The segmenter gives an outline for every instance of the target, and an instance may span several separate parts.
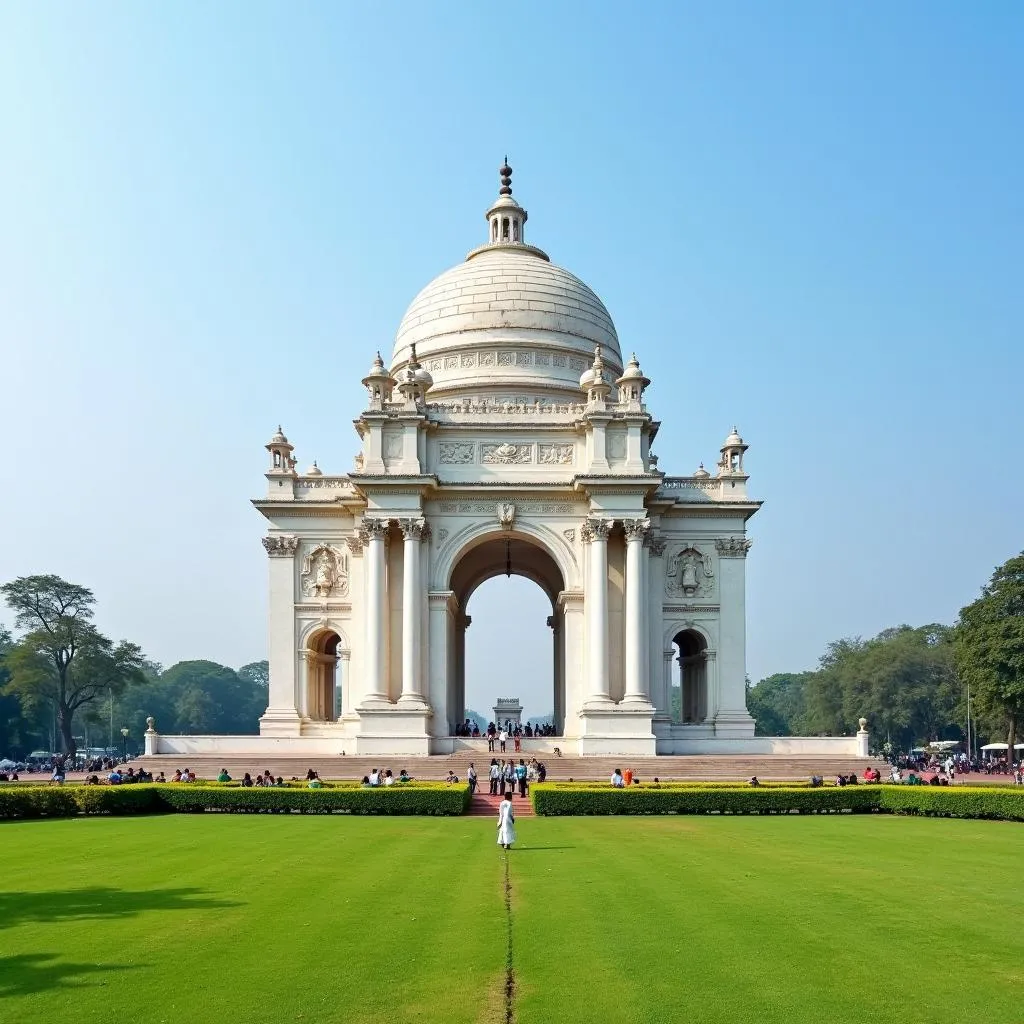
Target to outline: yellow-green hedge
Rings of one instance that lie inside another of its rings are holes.
[[[1009,820],[1024,820],[1024,788],[903,786],[899,785],[861,785],[838,787],[682,785],[668,784],[615,789],[609,785],[545,784],[531,786],[531,799],[537,815],[682,814],[759,814],[869,812]]]
[[[234,788],[194,784],[141,784],[106,786],[66,785],[0,786],[0,819],[66,817],[81,814],[147,814],[173,812],[188,813],[211,811],[243,813],[275,812],[376,814],[381,815],[460,815],[468,808],[470,797],[468,786],[441,783],[370,788],[352,786],[315,789],[281,788]]]

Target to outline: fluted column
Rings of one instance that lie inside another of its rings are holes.
[[[585,598],[587,615],[588,651],[588,702],[603,704],[610,702],[608,623],[608,566],[607,537],[613,523],[609,520],[588,520],[581,531],[584,540],[589,543],[589,574]]]
[[[420,568],[421,564],[420,549],[425,527],[424,521],[419,519],[407,519],[399,522],[404,539],[403,590],[402,612],[403,616],[402,651],[402,690],[400,700],[404,702],[424,703],[421,669],[422,664],[421,649],[422,593]]]
[[[387,520],[364,518],[362,524],[366,555],[366,606],[365,701],[387,701],[387,629],[386,536],[390,524]]]
[[[623,522],[626,538],[625,623],[625,690],[623,701],[629,703],[649,703],[644,665],[645,607],[643,564],[644,551],[643,542],[651,523],[646,519],[628,519]]]

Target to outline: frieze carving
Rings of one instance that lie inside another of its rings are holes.
[[[545,444],[541,443],[538,447],[540,464],[549,465],[569,465],[573,464],[574,445],[570,443],[559,443]]]
[[[460,359],[461,366],[465,368],[470,368],[476,366],[476,361],[475,354],[467,353],[462,353]]]
[[[485,444],[481,446],[481,461],[485,464],[502,464],[507,465],[532,463],[533,448],[532,444],[512,444],[507,442],[500,444]]]
[[[468,464],[474,462],[474,445],[466,443],[441,442],[439,446],[439,461],[443,464]]]
[[[714,589],[714,572],[711,555],[703,553],[695,547],[687,546],[669,558],[666,570],[666,591],[669,596],[705,597],[710,596]]]
[[[329,544],[319,544],[311,549],[304,557],[300,574],[302,592],[308,597],[314,596],[323,598],[348,595],[349,579],[347,556]]]
[[[300,489],[325,489],[350,490],[352,489],[350,481],[344,477],[326,477],[299,479],[296,486]]]
[[[298,548],[299,542],[298,537],[277,536],[268,536],[261,539],[269,557],[293,557]]]
[[[512,352],[498,352],[498,366],[509,366],[513,365],[514,356]]]
[[[497,504],[493,502],[440,502],[438,508],[439,512],[443,514],[486,515],[496,515]],[[516,507],[517,511],[526,514],[574,514],[574,508],[571,503],[532,502],[517,502]]]
[[[635,538],[642,541],[649,530],[651,525],[650,520],[645,518],[639,519],[623,519],[623,525],[627,541]]]
[[[726,557],[745,558],[753,543],[752,539],[742,538],[720,538],[715,540],[716,549],[721,557]]]

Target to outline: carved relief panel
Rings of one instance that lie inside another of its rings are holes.
[[[702,552],[694,546],[689,545],[667,556],[666,560],[666,593],[673,597],[709,598],[713,596],[715,589],[714,567],[711,554]]]
[[[325,598],[346,596],[349,591],[349,577],[348,556],[338,549],[328,544],[318,544],[310,549],[303,559],[300,574],[301,590],[304,596]]]

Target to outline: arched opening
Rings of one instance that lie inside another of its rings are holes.
[[[341,689],[339,647],[341,642],[338,634],[330,630],[325,630],[312,636],[307,644],[306,659],[306,695],[305,705],[306,717],[314,721],[335,721],[340,717],[341,701]]]
[[[523,706],[522,723],[547,725],[546,734],[561,735],[564,727],[565,702],[563,632],[563,617],[557,598],[564,589],[564,576],[550,553],[533,540],[508,531],[485,538],[463,553],[452,570],[450,588],[454,596],[452,656],[449,660],[448,690],[449,732],[453,735],[464,734],[466,716],[473,710],[484,718],[484,726],[494,718],[494,706],[499,698],[519,698]],[[467,632],[472,646],[467,656]]]
[[[695,724],[705,722],[708,713],[707,656],[707,642],[701,633],[691,629],[684,629],[673,638],[673,644],[677,651],[678,672],[673,674],[671,701],[673,721],[682,724]]]

